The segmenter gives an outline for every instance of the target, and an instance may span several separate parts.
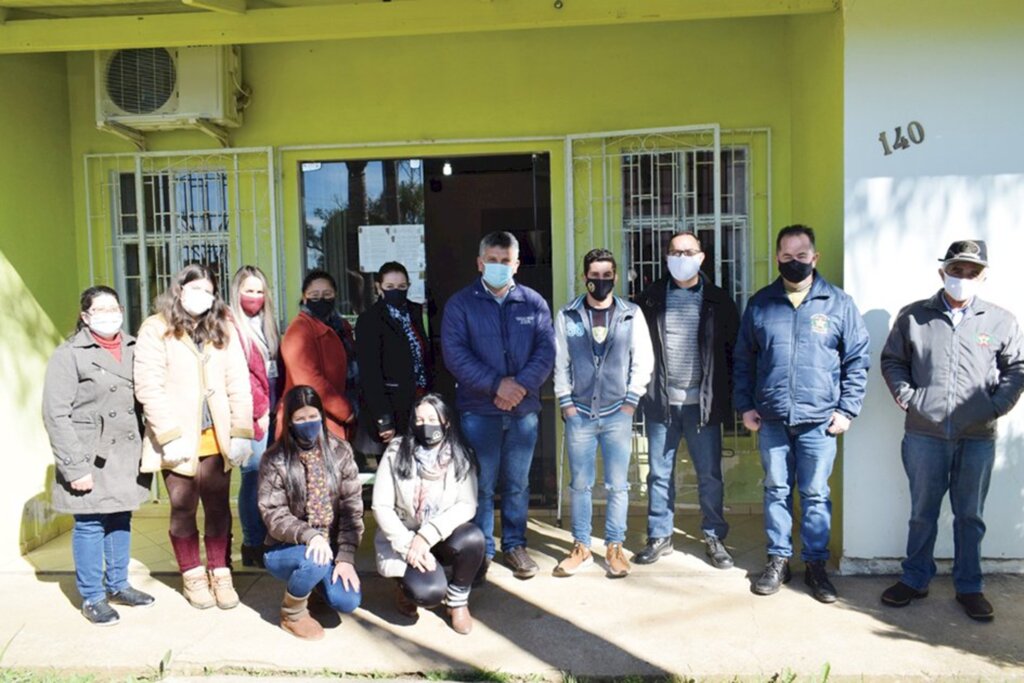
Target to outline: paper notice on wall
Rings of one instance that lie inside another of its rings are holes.
[[[409,299],[421,303],[425,301],[425,267],[424,226],[420,224],[408,224],[406,225],[388,225],[360,226],[358,230],[359,240],[359,258],[360,270],[365,273],[375,273],[385,262],[394,261],[402,264],[408,270],[410,282]]]

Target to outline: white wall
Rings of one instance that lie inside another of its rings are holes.
[[[902,414],[888,394],[878,368],[878,356],[894,316],[904,304],[932,295],[940,286],[937,260],[954,239],[981,238],[988,241],[991,271],[982,297],[1010,309],[1024,322],[1024,78],[1024,4],[1018,0],[848,0],[845,4],[845,288],[856,300],[872,334],[873,362],[865,410],[844,440],[844,571],[896,571],[904,552],[910,499],[901,461]],[[989,568],[1022,569],[1024,554],[1024,408],[1019,407],[1001,421],[996,463],[985,515],[988,528],[983,550]],[[891,145],[896,125],[906,130],[910,120],[923,124],[925,141],[885,157],[878,135],[886,130]],[[952,558],[951,515],[946,501],[935,556]]]

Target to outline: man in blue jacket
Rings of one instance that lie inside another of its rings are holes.
[[[838,596],[826,573],[831,517],[829,479],[835,459],[838,435],[846,431],[862,407],[870,361],[868,332],[851,297],[828,282],[814,269],[818,261],[813,230],[801,224],[782,228],[776,240],[777,263],[781,276],[750,298],[741,325],[734,358],[734,402],[748,430],[759,433],[759,445],[764,472],[764,519],[767,537],[768,563],[751,588],[756,595],[774,595],[790,578],[789,559],[792,555],[792,487],[797,486],[801,503],[801,556],[806,566],[805,581],[818,601],[832,603]]]
[[[477,579],[482,580],[495,553],[493,499],[496,488],[501,493],[502,555],[516,577],[525,580],[537,574],[538,567],[526,550],[526,529],[529,500],[529,474],[538,434],[539,390],[552,371],[555,356],[554,333],[549,305],[537,292],[513,280],[519,265],[519,244],[510,232],[492,232],[481,240],[477,262],[481,277],[449,299],[445,308],[441,333],[443,356],[447,367],[456,379],[456,406],[460,413],[463,434],[474,450],[479,464],[477,513],[474,521],[486,535],[486,556]]]

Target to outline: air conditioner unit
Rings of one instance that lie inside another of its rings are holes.
[[[194,47],[129,49],[97,52],[95,56],[95,94],[97,125],[102,128],[131,129],[137,131],[168,130],[200,126],[237,127],[242,123],[242,104],[247,95],[242,85],[240,50],[237,46],[198,46]]]

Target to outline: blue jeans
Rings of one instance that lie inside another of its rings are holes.
[[[995,441],[988,439],[970,439],[950,440],[907,433],[902,441],[902,459],[909,482],[911,497],[911,509],[907,545],[907,557],[903,564],[902,582],[920,591],[926,590],[936,571],[933,554],[937,533],[937,524],[943,499],[948,491],[954,516],[954,549],[953,582],[957,593],[982,592],[981,545],[986,529],[982,516],[995,456]]]
[[[702,516],[701,527],[704,534],[725,540],[729,528],[724,518],[724,486],[721,466],[722,448],[721,429],[719,424],[700,426],[700,406],[696,405],[671,406],[669,423],[647,421],[647,432],[649,448],[648,499],[648,538],[670,538],[674,531],[676,451],[681,439],[685,437],[688,451],[697,476],[699,504]]]
[[[242,543],[247,546],[261,546],[264,542],[267,532],[258,509],[258,475],[260,463],[263,455],[267,448],[269,434],[265,434],[262,440],[251,440],[253,455],[240,467],[240,486],[238,496],[238,513],[243,536]]]
[[[361,591],[348,591],[340,579],[333,583],[331,581],[334,568],[334,562],[321,565],[305,557],[307,545],[282,544],[269,548],[264,555],[264,564],[268,572],[276,578],[287,582],[287,592],[293,596],[301,598],[309,595],[314,589],[318,588],[333,610],[344,613],[352,613],[361,603]]]
[[[764,521],[768,540],[767,551],[769,555],[792,557],[792,488],[796,486],[800,496],[802,515],[800,530],[802,545],[801,558],[806,562],[827,560],[829,556],[831,513],[830,489],[828,482],[836,456],[837,438],[827,433],[830,420],[815,424],[801,424],[789,426],[780,421],[765,421],[761,425],[759,442],[762,464],[765,472],[764,487]]]
[[[633,417],[619,410],[611,416],[589,419],[577,414],[565,420],[567,447],[571,477],[570,484],[573,539],[589,547],[591,543],[593,506],[592,501],[592,489],[595,483],[597,451],[599,444],[602,453],[605,486],[607,493],[605,543],[620,543],[625,540],[628,510],[628,469],[631,457]]]
[[[475,452],[479,467],[478,485],[479,489],[477,512],[473,522],[485,533],[486,557],[495,555],[494,530],[494,495],[496,491],[501,494],[501,546],[503,553],[526,544],[526,531],[529,508],[529,475],[538,434],[538,413],[531,413],[518,417],[511,415],[486,415],[464,412],[461,416],[461,427],[464,436]]]
[[[85,603],[94,603],[105,598],[107,594],[123,590],[129,587],[128,570],[130,555],[130,532],[131,512],[74,515],[74,525],[72,533],[72,552],[75,565],[77,590]]]

